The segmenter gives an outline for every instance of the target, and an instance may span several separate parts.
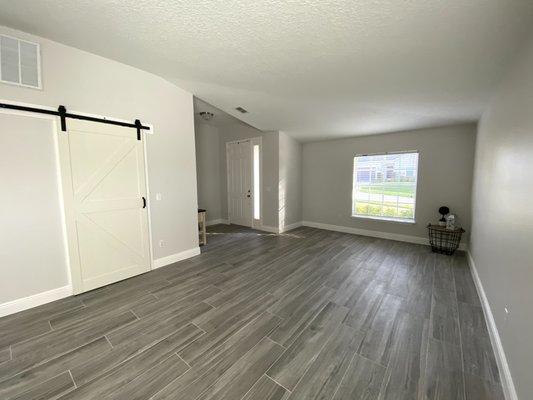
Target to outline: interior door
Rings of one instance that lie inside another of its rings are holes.
[[[63,186],[68,242],[74,292],[79,293],[112,283],[150,270],[150,257],[148,219],[146,204],[145,160],[143,142],[137,139],[136,129],[93,122],[67,119],[68,133],[58,132],[58,138]]]
[[[251,227],[252,225],[252,208],[253,204],[252,199],[252,153],[251,142],[248,140],[236,142],[227,143],[228,205],[228,211],[230,223]]]

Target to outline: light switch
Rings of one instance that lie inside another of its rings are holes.
[[[160,201],[162,198],[162,197],[161,193],[156,193],[156,200]]]

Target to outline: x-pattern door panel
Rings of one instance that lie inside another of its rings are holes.
[[[147,210],[143,206],[142,198],[146,196],[146,185],[144,171],[144,151],[142,141],[138,141],[135,129],[84,121],[68,120],[68,134],[59,133],[60,150],[64,188],[70,254],[75,291],[80,292],[89,290],[148,271],[150,266]]]

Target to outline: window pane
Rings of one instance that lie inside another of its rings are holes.
[[[354,216],[362,216],[387,219],[408,220],[414,220],[418,164],[418,153],[399,153],[382,155],[358,156],[354,157],[354,175],[353,180],[352,211]]]
[[[36,44],[20,41],[20,55],[21,77],[21,83],[27,85],[35,87],[39,87],[38,54],[38,49]]]
[[[254,188],[254,219],[259,220],[260,218],[260,158],[259,145],[253,145],[253,164],[254,184],[253,182]]]
[[[14,83],[20,83],[19,66],[19,49],[18,40],[10,38],[5,36],[0,36],[0,57],[1,63],[0,67],[1,75],[1,80]]]

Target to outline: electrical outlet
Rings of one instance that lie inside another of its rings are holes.
[[[160,240],[159,243],[159,247],[161,247],[161,248],[165,246],[165,242],[162,240]]]

